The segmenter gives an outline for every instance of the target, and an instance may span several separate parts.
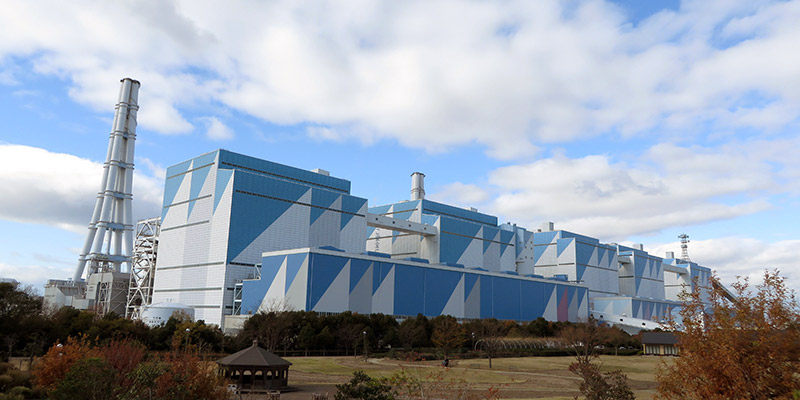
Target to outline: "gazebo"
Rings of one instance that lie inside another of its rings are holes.
[[[222,374],[227,378],[237,382],[238,390],[243,391],[266,391],[288,387],[288,370],[291,363],[264,349],[259,346],[256,339],[251,347],[225,357],[216,361],[221,368]]]

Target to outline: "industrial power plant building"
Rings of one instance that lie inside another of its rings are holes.
[[[71,306],[104,314],[112,312],[158,325],[176,310],[227,329],[241,324],[248,315],[277,307],[328,313],[350,312],[387,314],[400,318],[422,314],[427,316],[450,315],[462,319],[485,318],[526,321],[541,317],[553,321],[581,321],[592,317],[632,330],[653,329],[676,312],[680,293],[709,286],[711,271],[690,261],[685,251],[679,259],[669,252],[664,259],[647,253],[641,245],[628,247],[554,228],[550,222],[533,231],[513,224],[498,224],[498,217],[425,199],[424,174],[412,173],[411,200],[370,207],[366,199],[350,194],[350,182],[320,170],[308,171],[219,149],[167,168],[162,216],[132,223],[132,177],[140,82],[126,77],[121,83],[102,179],[86,240],[72,280],[51,279],[45,286],[45,301],[51,306]]]
[[[366,199],[350,194],[350,181],[333,177],[323,170],[308,171],[219,149],[173,166],[167,170],[152,303],[179,303],[193,308],[195,318],[223,326],[247,315],[281,304],[299,311],[381,313],[399,317],[448,314],[459,318],[493,318],[524,321],[541,317],[555,321],[587,320],[589,316],[641,329],[656,327],[679,306],[678,293],[709,282],[711,270],[668,253],[666,259],[649,254],[639,245],[632,247],[602,243],[597,239],[554,228],[552,222],[532,231],[509,223],[499,224],[497,217],[424,199],[424,174],[412,173],[411,199],[392,204],[369,207]]]

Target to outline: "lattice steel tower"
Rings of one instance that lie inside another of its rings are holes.
[[[691,261],[689,257],[688,251],[689,235],[688,235],[684,233],[680,235],[679,234],[678,238],[681,239],[681,248],[682,252],[681,259],[684,261],[690,262]]]
[[[88,263],[87,281],[92,274],[100,272],[130,272],[133,240],[132,207],[131,209],[135,133],[137,124],[138,98],[139,82],[129,78],[121,79],[121,86],[112,129],[110,134],[106,160],[100,189],[90,223],[88,235],[73,278],[76,282],[80,281]]]
[[[161,222],[159,217],[138,221],[136,226],[132,262],[126,308],[126,318],[141,320],[142,307],[151,304],[156,263]]]

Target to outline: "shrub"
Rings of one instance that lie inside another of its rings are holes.
[[[31,379],[30,374],[26,371],[20,371],[15,368],[12,368],[5,371],[0,377],[0,392],[5,392],[12,388],[19,386],[24,386],[31,387]]]
[[[33,399],[38,397],[31,388],[26,387],[22,386],[17,386],[8,391],[7,394],[11,395],[20,396],[25,399]]]
[[[599,368],[596,364],[588,363],[579,363],[577,362],[570,365],[570,371],[584,379],[580,386],[580,390],[587,400],[634,400],[635,397],[628,384],[626,375],[618,370],[604,373],[600,373]]]
[[[52,398],[58,400],[84,399],[89,400],[110,400],[114,398],[114,383],[116,375],[115,372],[104,359],[97,357],[92,357],[80,360],[73,365],[66,374],[63,380],[59,381],[55,389],[51,393]]]
[[[392,387],[383,380],[372,378],[362,371],[359,370],[354,372],[350,381],[344,384],[336,385],[338,391],[334,396],[336,400],[348,400],[352,399],[369,400],[393,400]]]
[[[10,375],[4,374],[0,376],[0,392],[4,392],[10,388],[13,387],[13,379]]]

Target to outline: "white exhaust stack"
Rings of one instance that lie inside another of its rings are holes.
[[[121,82],[121,86],[113,124],[109,139],[107,155],[100,189],[90,223],[88,235],[73,278],[75,282],[80,281],[88,261],[90,267],[87,277],[93,273],[109,271],[122,272],[122,263],[129,272],[133,246],[133,227],[131,207],[135,133],[137,124],[138,98],[139,82],[130,78],[123,78]]]
[[[424,199],[425,195],[424,184],[424,179],[425,175],[420,172],[415,172],[411,175],[412,181],[411,196],[411,200],[420,200]]]

